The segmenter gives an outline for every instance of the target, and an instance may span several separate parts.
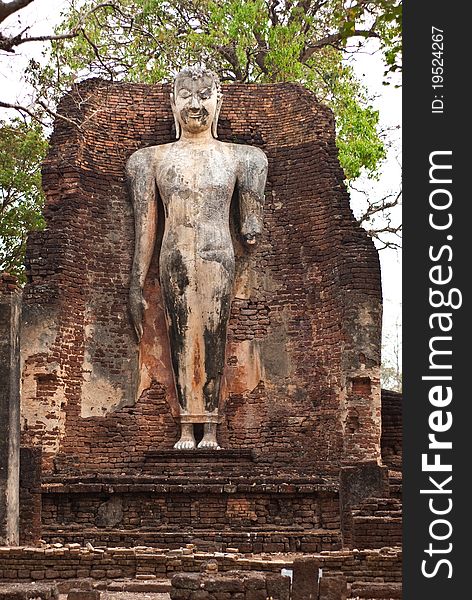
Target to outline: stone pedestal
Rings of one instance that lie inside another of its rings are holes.
[[[314,558],[309,557],[295,560],[293,564],[293,573],[292,596],[293,600],[318,600],[319,596],[319,561]]]
[[[21,294],[16,285],[16,281],[13,277],[3,274],[0,279],[0,545],[16,545],[19,541],[19,448],[20,428],[19,405],[19,321]]]
[[[341,514],[340,515],[342,539],[344,547],[353,548],[353,537],[352,533],[353,525],[352,511],[355,506],[370,497],[377,498],[387,498],[389,494],[388,473],[388,468],[379,466],[375,464],[364,463],[355,466],[342,468],[340,472],[340,482],[339,493]]]
[[[308,477],[298,477],[272,473],[258,464],[237,455],[237,451],[184,451],[170,450],[162,454],[144,475],[95,474],[82,476],[58,474],[42,477],[42,539],[50,543],[78,543],[82,545],[121,547],[144,546],[177,549],[192,543],[201,551],[229,552],[232,547],[243,553],[288,552],[312,553],[341,549],[338,513],[339,509],[337,483]],[[218,463],[212,455],[222,453]],[[180,464],[171,458],[180,454]],[[199,460],[193,460],[189,455],[194,452]]]

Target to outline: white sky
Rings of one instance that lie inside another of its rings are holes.
[[[2,32],[13,34],[29,27],[28,35],[41,35],[51,33],[53,28],[60,20],[61,9],[66,7],[70,3],[66,0],[35,0],[34,2],[10,17],[2,24]],[[29,43],[21,45],[18,53],[0,53],[0,87],[3,101],[14,102],[28,97],[28,86],[19,78],[19,74],[27,64],[30,57],[40,58],[44,47],[43,43]]]
[[[401,90],[392,86],[382,86],[384,68],[380,52],[376,50],[376,41],[372,39],[369,43],[369,53],[355,53],[350,61],[359,77],[366,85],[370,95],[375,96],[374,105],[380,112],[382,127],[399,127],[401,120]],[[402,295],[401,278],[401,257],[398,251],[385,249],[380,252],[384,301],[384,335],[391,335],[396,323],[401,324],[401,299]],[[3,100],[11,102],[21,100],[23,104],[28,97],[28,88],[25,82],[19,80],[18,75],[26,65],[30,56],[40,60],[43,46],[40,42],[22,45],[20,54],[0,54],[0,92]],[[35,0],[32,4],[11,17],[2,25],[2,29],[6,34],[10,28],[12,33],[30,26],[29,35],[39,35],[49,33],[59,20],[61,10],[69,4],[69,0]],[[380,180],[374,183],[363,181],[357,186],[369,190],[370,197],[378,198],[399,189],[401,180],[401,169],[399,163],[401,148],[401,132],[399,128],[391,135],[393,145],[382,168]],[[361,198],[352,191],[352,206],[355,213]]]
[[[382,128],[393,128],[390,134],[391,146],[387,154],[387,158],[382,167],[379,181],[368,184],[364,181],[362,187],[368,191],[371,199],[380,198],[401,188],[401,143],[402,97],[401,88],[393,86],[402,82],[399,76],[394,77],[392,85],[382,85],[384,69],[381,53],[377,50],[378,44],[376,40],[371,40],[368,47],[375,49],[373,53],[359,53],[355,55],[355,59],[352,64],[356,73],[367,87],[370,95],[375,96],[373,104],[380,114],[380,123]],[[402,290],[401,251],[386,249],[379,252],[382,272],[382,282],[384,301],[384,335],[393,335],[396,325],[401,326]],[[355,192],[351,192],[351,204],[355,213],[359,199]],[[401,208],[397,207],[397,214],[401,223]]]

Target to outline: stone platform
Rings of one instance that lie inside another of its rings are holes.
[[[137,530],[121,530],[105,531],[94,528],[86,529],[77,527],[66,529],[45,529],[43,536],[48,543],[77,543],[81,545],[91,544],[95,546],[106,547],[113,544],[130,549],[137,546],[146,546],[159,549],[167,548],[172,549],[178,549],[189,543],[193,543],[201,552],[224,552],[234,547],[246,553],[303,552],[320,552],[341,550],[340,531],[328,532],[324,530],[308,530],[298,531],[294,530],[256,531],[232,531],[196,530],[164,531],[160,529],[155,531]]]
[[[341,545],[339,510],[339,484],[336,478],[322,477],[295,471],[291,473],[274,471],[270,466],[258,463],[256,454],[249,449],[181,451],[173,450],[154,451],[147,454],[140,473],[133,474],[79,473],[75,475],[60,473],[43,478],[41,489],[42,501],[42,539],[52,543],[78,543],[83,545],[132,547],[144,545],[159,548],[177,548],[190,543],[205,551],[223,551],[234,546],[244,552],[316,552],[339,549]]]
[[[141,470],[145,474],[178,476],[176,475],[203,475],[207,474],[213,476],[245,475],[255,469],[256,453],[249,449],[225,449],[215,450],[205,449],[185,450],[165,449],[150,452],[145,455]]]
[[[337,550],[344,546],[362,548],[399,545],[401,538],[400,500],[391,494],[398,486],[397,480],[390,489],[387,468],[374,465],[343,468],[343,477],[308,473],[302,469],[279,470],[258,461],[256,454],[249,450],[232,449],[228,450],[177,451],[173,450],[151,452],[139,469],[132,473],[58,472],[52,475],[43,475],[41,483],[22,502],[23,524],[31,523],[31,514],[24,509],[31,504],[31,497],[39,497],[36,538],[24,537],[27,544],[36,544],[41,539],[51,543],[74,543],[104,547],[117,546],[123,547],[144,546],[176,549],[191,543],[203,551],[225,551],[229,548],[237,548],[243,552],[317,552]]]
[[[42,484],[42,538],[49,542],[90,544],[102,546],[115,545],[129,547],[139,545],[174,548],[190,543],[205,551],[223,551],[233,546],[245,552],[316,552],[339,549],[341,545],[339,510],[339,486],[337,480],[299,473],[275,473],[267,466],[258,465],[250,450],[188,451],[167,450],[149,453],[141,474],[129,475],[101,474],[57,475],[45,477]]]

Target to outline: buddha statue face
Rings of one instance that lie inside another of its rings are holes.
[[[171,97],[171,102],[176,128],[176,138],[180,137],[180,131],[183,130],[191,134],[198,134],[208,130],[211,126],[213,136],[217,137],[216,129],[221,103],[221,93],[216,75],[210,71],[199,67],[191,67],[183,70],[176,76]]]

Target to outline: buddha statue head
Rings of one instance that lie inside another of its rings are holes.
[[[179,72],[174,79],[173,90],[170,96],[176,131],[176,139],[180,138],[182,130],[190,134],[199,134],[211,128],[211,132],[214,138],[217,138],[217,124],[222,101],[221,85],[218,77],[214,72],[204,67],[196,65],[191,67],[186,67]]]

